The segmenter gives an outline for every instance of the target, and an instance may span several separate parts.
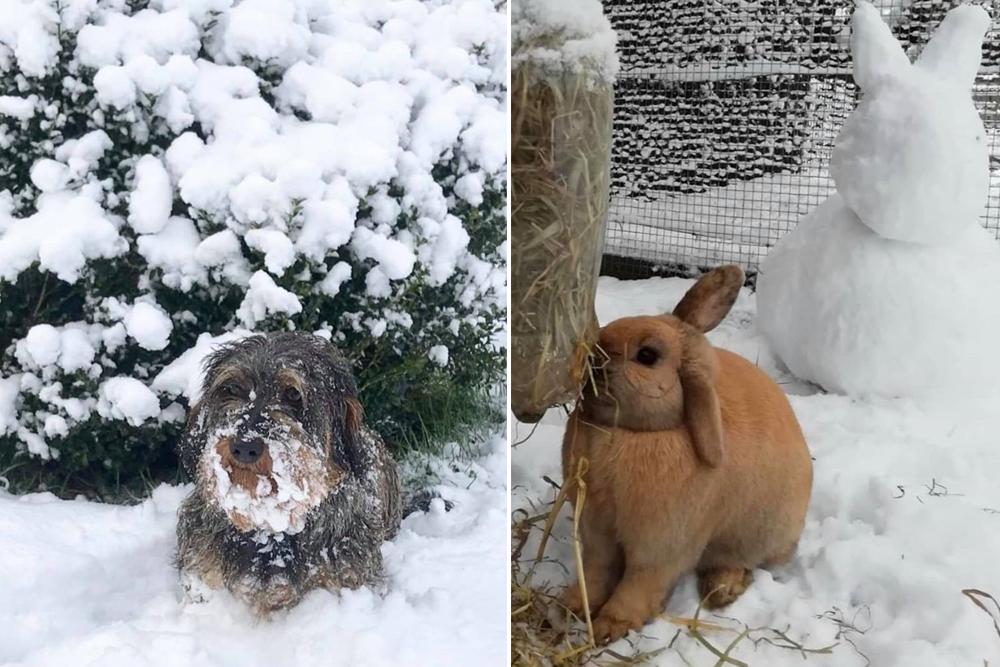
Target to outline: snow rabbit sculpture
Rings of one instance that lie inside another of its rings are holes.
[[[982,41],[991,19],[981,7],[963,5],[950,11],[912,65],[873,5],[862,1],[853,15],[851,42],[855,81],[863,93],[861,103],[847,120],[837,140],[829,168],[838,190],[779,242],[762,264],[758,284],[759,327],[775,352],[794,374],[837,392],[894,396],[963,391],[976,392],[1000,384],[1000,349],[995,340],[1000,323],[1000,244],[979,222],[985,206],[989,175],[986,133],[970,96],[980,62]]]

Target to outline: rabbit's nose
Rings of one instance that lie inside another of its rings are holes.
[[[599,342],[590,353],[588,360],[592,368],[599,368],[603,369],[611,359],[605,349]]]
[[[590,371],[590,382],[588,383],[593,385],[590,389],[604,389],[607,384],[610,359],[601,349],[589,356],[588,360]]]

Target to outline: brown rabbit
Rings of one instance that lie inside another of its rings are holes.
[[[580,459],[587,458],[586,491],[581,526],[584,574],[591,611],[597,613],[593,631],[600,642],[614,640],[642,626],[658,612],[680,576],[694,569],[698,574],[700,595],[709,609],[731,604],[749,585],[754,567],[785,562],[793,556],[804,522],[812,484],[811,459],[798,422],[784,393],[767,375],[743,357],[711,345],[703,334],[716,326],[729,311],[745,279],[739,266],[724,266],[707,273],[688,292],[670,315],[618,319],[601,329],[599,343],[608,359],[570,418],[563,442],[563,478],[573,479]],[[578,584],[568,587],[563,601],[573,610],[583,611]]]

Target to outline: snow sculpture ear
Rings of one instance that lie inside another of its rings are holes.
[[[873,90],[881,80],[903,76],[911,67],[909,60],[900,44],[892,34],[887,24],[883,21],[879,12],[870,2],[862,1],[857,4],[852,20],[851,45],[855,83],[863,90]]]
[[[967,90],[972,88],[981,63],[982,41],[991,24],[990,16],[981,6],[961,5],[949,11],[928,42],[916,62],[917,66],[961,86]]]

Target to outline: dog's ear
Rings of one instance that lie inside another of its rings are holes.
[[[715,386],[716,369],[710,354],[710,346],[702,335],[690,336],[685,345],[682,363],[678,372],[683,392],[684,420],[698,458],[710,467],[718,467],[722,462],[724,454],[724,436],[720,405]]]
[[[339,455],[343,457],[343,461],[336,461],[341,465],[346,464],[355,474],[362,475],[366,469],[366,454],[362,434],[364,422],[364,413],[362,404],[356,397],[349,395],[344,400],[342,413],[338,417],[340,422],[333,427],[341,434],[342,451]]]
[[[349,361],[333,344],[319,337],[312,340],[314,353],[315,370],[331,413],[333,435],[341,441],[331,449],[331,454],[340,460],[335,462],[339,465],[346,466],[357,475],[364,475],[367,469],[365,448],[362,435],[364,430],[364,412],[362,404],[357,397],[358,393],[357,384]]]
[[[363,406],[357,398],[352,396],[347,398],[345,412],[345,428],[352,437],[357,437],[360,431],[364,421],[364,413]]]
[[[204,444],[203,440],[204,432],[200,417],[202,408],[200,401],[193,404],[189,410],[185,428],[178,442],[177,451],[182,466],[185,472],[192,477],[196,476],[196,471],[201,450]]]

